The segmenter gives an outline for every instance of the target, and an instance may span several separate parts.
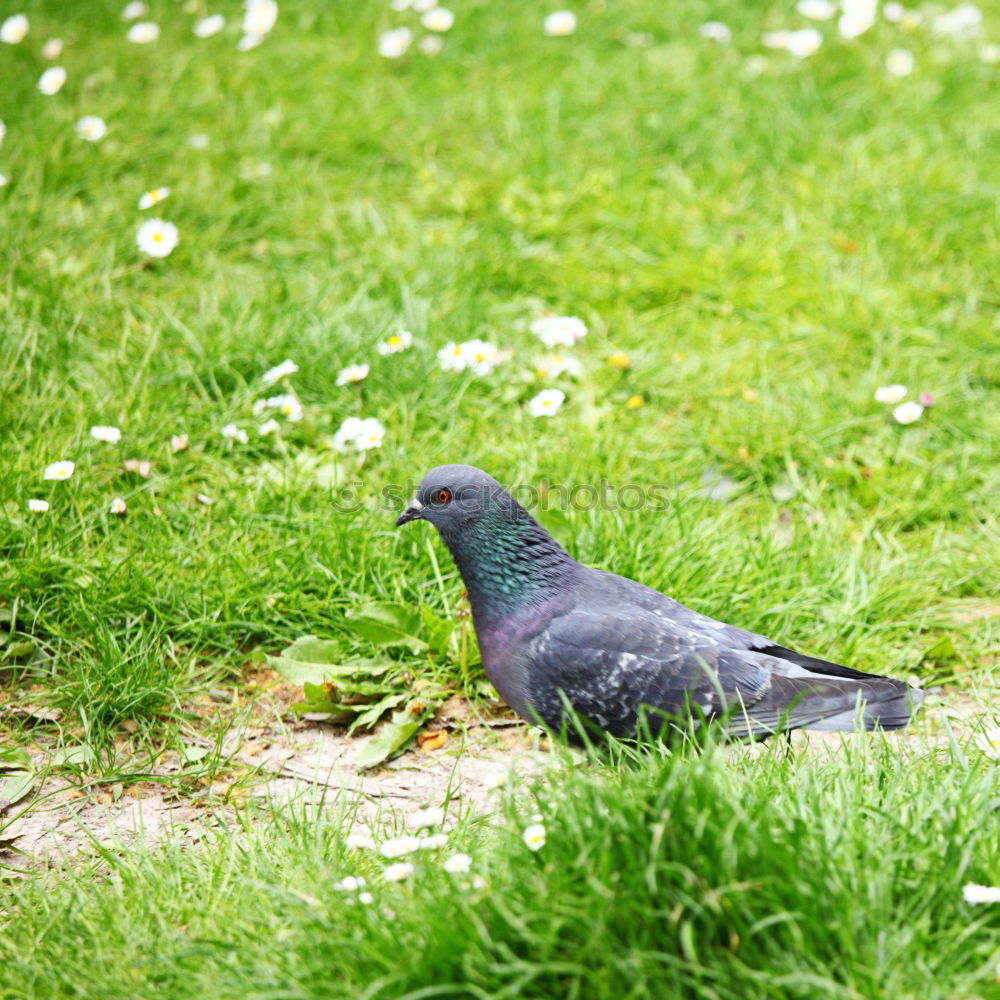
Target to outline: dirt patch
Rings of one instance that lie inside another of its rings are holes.
[[[449,810],[491,810],[491,797],[510,772],[533,773],[553,760],[537,730],[506,718],[477,720],[464,703],[453,705],[430,730],[425,742],[373,772],[358,772],[356,763],[369,737],[347,737],[342,729],[314,723],[259,725],[227,732],[221,749],[227,766],[208,784],[183,791],[176,780],[184,762],[165,756],[150,779],[124,786],[98,785],[83,787],[59,776],[49,777],[32,805],[0,834],[0,863],[23,870],[75,862],[104,845],[115,849],[143,844],[151,847],[175,839],[195,844],[210,828],[233,823],[236,803],[299,800],[331,806],[343,795],[354,808],[357,830],[396,826],[407,814],[422,807],[449,804]],[[916,749],[944,745],[953,736],[962,740],[981,725],[997,725],[1000,706],[996,691],[978,696],[953,691],[929,696],[913,726],[887,737]],[[796,732],[791,745],[799,752],[835,753],[845,735]],[[865,734],[853,734],[848,739],[866,739]],[[44,764],[44,754],[37,754],[36,764]]]

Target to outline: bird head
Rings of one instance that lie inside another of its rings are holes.
[[[481,517],[484,512],[499,505],[506,506],[514,503],[497,481],[482,471],[472,466],[453,464],[436,467],[425,475],[414,498],[395,521],[397,527],[417,519],[429,521],[445,535],[456,532],[464,525]]]

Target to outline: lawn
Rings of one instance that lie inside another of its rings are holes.
[[[631,765],[571,759],[555,778],[518,786],[496,821],[464,811],[450,836],[488,883],[467,892],[427,866],[371,906],[345,907],[332,882],[374,861],[342,847],[343,810],[248,812],[197,851],[117,852],[16,883],[0,943],[0,997],[201,995],[217,981],[219,996],[416,996],[999,997],[1000,909],[962,903],[962,883],[1000,884],[997,766],[971,736],[996,722],[1000,335],[997,104],[1000,6],[883,11],[855,38],[784,3],[600,1],[577,5],[575,31],[547,35],[545,5],[454,0],[452,26],[444,16],[374,3],[282,2],[275,24],[240,51],[242,4],[150,0],[147,14],[126,22],[119,3],[28,0],[26,36],[15,21],[0,28],[0,307],[0,737],[9,767],[77,777],[86,793],[200,737],[211,745],[234,716],[204,708],[206,692],[223,688],[242,704],[253,672],[305,634],[329,640],[333,655],[370,664],[387,710],[458,693],[492,711],[462,611],[461,581],[430,528],[392,523],[428,467],[465,461],[535,495],[535,515],[579,560],[636,578],[699,610],[831,659],[976,699],[985,713],[952,739],[852,743],[828,756],[657,755]],[[386,609],[422,609],[410,640],[392,644],[359,623]],[[818,30],[819,49],[804,57],[762,44],[767,32]],[[530,796],[541,796],[549,840],[534,854],[520,841]],[[59,65],[67,74],[57,93],[42,93],[41,74]],[[192,28],[218,12],[226,25],[206,38]],[[19,810],[46,786],[20,782]]]

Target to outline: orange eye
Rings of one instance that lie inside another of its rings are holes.
[[[437,490],[433,495],[434,501],[439,504],[446,504],[452,500],[452,493],[447,489],[442,488]]]

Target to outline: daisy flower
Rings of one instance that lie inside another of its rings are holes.
[[[534,417],[553,416],[562,405],[565,399],[565,393],[558,389],[547,389],[539,393],[529,401],[528,406],[529,413]]]
[[[298,365],[290,359],[287,359],[266,371],[262,377],[262,382],[266,385],[270,385],[294,374],[299,371]]]
[[[256,416],[270,409],[276,409],[291,422],[299,422],[303,416],[303,409],[299,400],[294,394],[286,393],[259,400],[253,405],[253,414]]]
[[[60,66],[55,66],[44,71],[40,77],[37,86],[38,90],[44,95],[51,96],[59,92],[65,83],[67,76],[66,70]]]
[[[510,775],[510,771],[501,771],[499,772],[494,772],[486,776],[483,782],[484,788],[489,791],[496,790],[504,786],[508,783]]]
[[[365,451],[382,446],[385,433],[385,428],[377,418],[368,418],[361,421],[361,425],[354,440],[354,444],[358,451]]]
[[[60,56],[63,50],[64,44],[61,38],[51,38],[45,42],[41,50],[42,57],[49,60],[54,60]]]
[[[207,148],[209,144],[209,138],[207,134],[203,133],[196,133],[189,136],[188,143],[192,149],[203,150]]]
[[[716,21],[708,21],[701,25],[699,29],[699,34],[704,38],[725,44],[730,42],[732,38],[732,34],[730,29],[726,24]]]
[[[118,427],[106,425],[95,425],[90,427],[90,435],[96,440],[108,443],[118,443],[121,439],[121,431]]]
[[[141,211],[152,207],[166,199],[169,195],[171,190],[169,187],[159,187],[161,188],[152,189],[143,193],[138,201],[138,207]]]
[[[115,497],[111,502],[109,506],[109,513],[116,516],[122,517],[126,515],[127,511],[127,506],[125,500],[119,497]]]
[[[570,347],[574,345],[586,335],[587,329],[582,320],[576,317],[546,314],[533,321],[530,326],[531,332],[537,336],[545,346],[551,349],[557,347]]]
[[[919,419],[925,408],[916,402],[911,401],[904,402],[895,407],[893,411],[893,417],[898,423],[906,425],[914,422]]]
[[[418,850],[420,846],[419,840],[416,836],[408,835],[405,835],[388,839],[381,844],[380,853],[387,859],[392,859],[404,856]]]
[[[427,30],[437,32],[446,32],[451,29],[454,23],[454,13],[446,8],[435,6],[422,15],[421,22]]]
[[[890,2],[885,3],[883,7],[883,17],[888,21],[894,23],[901,21],[904,15],[905,11],[903,4],[890,0]]]
[[[422,850],[436,850],[446,846],[448,839],[447,833],[439,833],[437,834],[428,834],[422,835],[419,839],[419,845]]]
[[[992,728],[985,731],[978,733],[975,738],[975,743],[986,756],[994,760],[1000,760],[1000,728]]]
[[[905,398],[907,391],[906,386],[899,384],[893,384],[885,386],[879,387],[875,390],[874,397],[876,402],[887,404],[895,404],[900,402]]]
[[[429,35],[421,38],[417,43],[417,47],[420,52],[428,56],[437,56],[443,49],[444,43],[440,37],[435,35]]]
[[[413,829],[421,829],[432,827],[440,826],[444,819],[444,809],[437,807],[431,807],[417,810],[408,817],[408,825]]]
[[[363,420],[357,417],[352,416],[345,419],[338,430],[335,433],[333,439],[333,446],[336,451],[343,452],[347,450],[347,446],[354,443],[362,427]]]
[[[222,31],[225,25],[225,18],[220,13],[203,18],[196,22],[193,29],[193,33],[200,38],[208,38]]]
[[[127,39],[136,44],[147,44],[156,40],[159,36],[160,30],[158,25],[154,22],[141,21],[134,24],[129,30],[127,34]]]
[[[8,176],[4,174],[0,174],[0,187],[6,186],[9,182]]]
[[[836,5],[828,0],[800,0],[796,5],[796,10],[800,15],[810,19],[819,20],[828,20],[835,16],[838,9]]]
[[[270,418],[259,427],[258,432],[259,436],[264,436],[278,432],[280,429],[280,425],[276,419]]]
[[[148,10],[147,5],[141,0],[133,0],[133,2],[128,3],[122,12],[121,16],[123,20],[127,21],[136,20],[147,14]]]
[[[994,65],[1000,62],[1000,44],[994,43],[987,43],[980,48],[979,53],[980,59],[985,63],[989,65]]]
[[[468,854],[460,853],[447,858],[442,865],[443,870],[450,874],[466,874],[471,870],[472,858]]]
[[[787,50],[794,56],[801,59],[808,57],[816,53],[819,49],[822,42],[822,36],[819,31],[813,28],[805,28],[788,33]]]
[[[244,35],[261,39],[269,33],[275,25],[278,14],[278,4],[273,0],[246,0],[242,29]]]
[[[437,0],[413,0],[408,5],[415,13],[422,14],[432,9],[437,4]]]
[[[398,862],[386,867],[383,872],[383,879],[388,882],[396,882],[405,880],[413,874],[414,868],[413,864],[409,862]]]
[[[476,375],[488,375],[500,361],[500,353],[494,344],[478,339],[463,342],[459,347],[467,367]]]
[[[970,883],[963,886],[962,892],[965,902],[971,904],[977,904],[1000,903],[1000,887],[994,887],[981,885],[973,883]]]
[[[3,121],[0,119],[0,144],[2,144],[6,134],[6,127]]]
[[[48,465],[45,469],[43,475],[44,480],[63,481],[67,480],[73,475],[75,468],[75,463],[67,460],[61,460]]]
[[[366,879],[362,876],[347,876],[336,883],[332,886],[336,890],[344,892],[355,892],[367,886]]]
[[[7,17],[0,25],[0,41],[9,44],[19,44],[27,34],[29,29],[29,22],[27,16],[21,12]]]
[[[43,499],[29,499],[27,504],[29,512],[38,513],[48,512],[49,508],[49,502]]]
[[[107,132],[107,127],[105,122],[101,117],[94,115],[88,115],[79,119],[76,125],[76,131],[78,136],[82,139],[92,142],[96,142],[104,138]]]
[[[374,902],[374,897],[372,893],[367,891],[363,891],[358,894],[357,898],[358,902],[365,905],[369,905]]]
[[[385,58],[393,59],[402,57],[409,48],[412,41],[412,31],[407,27],[401,27],[384,32],[379,36],[378,47],[379,54]]]
[[[336,381],[338,387],[343,385],[357,383],[366,378],[370,370],[369,365],[363,363],[348,366],[342,369],[338,374]]]
[[[413,341],[412,333],[406,330],[400,330],[398,333],[388,337],[386,341],[380,342],[377,347],[378,353],[383,356],[401,352],[411,346]]]
[[[557,37],[570,35],[577,29],[577,16],[570,10],[560,10],[551,13],[544,19],[543,28],[546,35]]]
[[[563,355],[553,355],[541,360],[536,367],[536,373],[540,379],[556,378],[564,374],[574,378],[581,378],[584,370],[582,364],[578,359]]]
[[[177,453],[187,450],[189,443],[188,437],[185,433],[180,435],[172,435],[170,439],[170,445],[172,452]]]
[[[248,436],[246,431],[240,428],[235,423],[230,423],[221,427],[221,433],[223,437],[229,440],[234,440],[244,444],[248,444]]]
[[[146,221],[140,226],[136,236],[137,247],[148,256],[161,258],[168,256],[178,244],[178,230],[173,224],[160,219],[153,218]]]
[[[374,849],[375,845],[374,841],[370,834],[364,833],[352,833],[347,836],[344,841],[346,848],[354,850],[369,849]]]
[[[893,77],[905,77],[913,72],[915,65],[915,58],[910,51],[900,48],[893,48],[887,54],[885,63],[886,71]]]
[[[466,359],[462,349],[462,346],[455,342],[450,342],[437,352],[437,358],[442,369],[447,372],[456,373],[463,371],[466,366]]]
[[[536,852],[544,846],[546,841],[546,830],[544,825],[540,823],[534,823],[527,827],[522,834],[522,839],[525,844],[531,851]]]

